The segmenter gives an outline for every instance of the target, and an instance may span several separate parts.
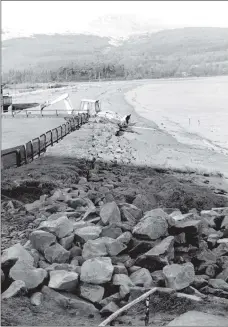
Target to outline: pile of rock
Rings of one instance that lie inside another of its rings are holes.
[[[40,200],[25,206],[30,215],[34,215],[33,228],[29,236],[29,240],[23,246],[19,243],[3,251],[2,256],[2,269],[1,276],[3,293],[2,300],[20,294],[29,294],[32,304],[39,305],[44,297],[49,298],[67,307],[71,306],[88,314],[94,314],[99,312],[104,315],[112,313],[138,294],[144,292],[154,286],[168,287],[190,293],[198,292],[228,298],[228,208],[216,208],[198,213],[195,209],[186,214],[182,214],[179,210],[168,208],[159,208],[144,212],[141,207],[137,207],[137,201],[132,204],[115,202],[110,191],[114,185],[103,185],[98,192],[89,189],[86,180],[82,178],[77,186],[72,188],[55,191],[51,197],[42,196]],[[106,194],[102,198],[99,194]]]

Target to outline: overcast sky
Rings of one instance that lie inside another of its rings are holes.
[[[7,31],[12,35],[16,35],[20,32],[21,34],[52,33],[63,33],[67,31],[78,33],[86,31],[92,32],[90,24],[100,16],[114,14],[124,15],[126,14],[135,15],[136,19],[148,19],[156,25],[165,25],[170,28],[174,27],[197,26],[224,27],[228,27],[228,1],[132,1],[1,1],[2,11],[2,28],[4,32]]]

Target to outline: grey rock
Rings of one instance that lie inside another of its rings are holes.
[[[29,238],[33,248],[41,252],[42,253],[44,253],[45,249],[52,245],[56,242],[56,236],[48,232],[41,230],[36,230],[30,234]]]
[[[40,260],[40,256],[41,256],[39,252],[37,250],[33,249],[31,249],[30,253],[34,259],[34,265],[33,263],[34,267],[38,267],[38,264]]]
[[[222,256],[218,258],[217,257],[217,262],[216,262],[221,269],[223,269],[228,268],[228,256]]]
[[[165,278],[162,270],[159,270],[152,272],[151,275],[153,282],[157,285],[155,286],[161,287],[165,287]]]
[[[111,280],[114,268],[111,262],[111,259],[106,257],[98,257],[96,258],[90,259],[85,261],[82,265],[81,270],[81,275],[80,277],[81,281],[88,283],[95,284],[103,284],[110,281]]]
[[[102,228],[98,226],[85,226],[87,227],[83,227],[76,230],[75,231],[76,240],[80,242],[86,242],[89,240],[93,240],[99,238],[100,235],[102,231]]]
[[[104,293],[104,287],[97,285],[90,284],[86,283],[82,283],[80,286],[80,291],[81,297],[82,297],[92,302],[93,303],[98,303],[103,299]]]
[[[155,209],[146,213],[146,214],[134,228],[133,230],[133,234],[140,237],[148,238],[152,240],[155,240],[163,236],[167,236],[168,226],[167,219],[168,215],[161,209]]]
[[[188,311],[171,321],[167,326],[206,326],[216,326],[218,327],[227,326],[227,319],[226,317],[218,316],[211,314],[195,311]]]
[[[107,297],[99,302],[99,304],[103,307],[104,307],[110,303],[111,302],[116,302],[120,300],[120,294],[118,293],[116,293],[112,295],[108,297]]]
[[[61,263],[54,263],[50,265],[44,269],[49,272],[56,270],[62,270],[70,272],[70,271],[74,271],[75,266],[73,264]]]
[[[102,238],[99,239],[95,240],[90,240],[85,243],[82,252],[82,257],[86,260],[95,257],[100,257],[105,256],[108,254],[106,246],[106,244]]]
[[[64,294],[61,294],[46,286],[45,285],[42,289],[42,293],[44,294],[45,298],[53,301],[57,303],[57,304],[65,309],[69,308],[76,309],[76,311],[80,314],[82,314],[88,316],[91,314],[98,314],[99,311],[96,309],[94,305],[83,300],[73,294],[68,293]]]
[[[168,265],[163,268],[163,272],[165,279],[167,288],[171,288],[177,290],[181,290],[187,287],[192,283],[193,283],[195,276],[194,266],[190,263],[189,262],[182,265],[174,264]]]
[[[1,296],[2,300],[11,298],[12,297],[23,295],[26,293],[26,287],[25,282],[20,280],[15,280],[5,292],[3,292]]]
[[[149,270],[145,269],[146,268],[141,268],[130,275],[130,278],[134,285],[136,286],[151,287],[153,285],[153,281],[150,273]]]
[[[133,287],[134,285],[134,283],[132,281],[127,275],[123,274],[114,274],[113,277],[113,285],[121,286],[125,286],[125,285],[129,287]]]
[[[74,229],[73,226],[72,222],[65,216],[64,216],[55,220],[45,221],[44,221],[40,224],[39,229],[52,233],[58,237],[59,238],[63,238],[67,236],[72,233]]]
[[[81,256],[82,254],[82,250],[81,248],[77,246],[73,246],[70,250],[70,258],[75,258],[73,257]]]
[[[57,243],[47,248],[44,253],[45,257],[48,262],[52,263],[56,262],[57,263],[65,263],[69,261],[70,253],[70,252],[64,249],[60,244]]]
[[[117,238],[117,241],[119,241],[125,244],[127,244],[131,241],[132,237],[132,234],[128,231],[126,232],[125,232]]]
[[[223,279],[219,279],[215,278],[217,279],[209,279],[208,284],[210,286],[214,288],[224,290],[224,291],[228,291],[228,283],[226,283]]]
[[[149,201],[144,195],[138,194],[137,194],[132,204],[143,211],[143,212],[147,212],[146,211],[150,210],[151,206],[151,205],[155,205],[156,204],[156,200],[153,198],[154,199],[150,199],[153,201]]]
[[[113,256],[115,256],[119,254],[124,250],[128,247],[127,246],[117,239],[105,238],[105,243],[108,255]]]
[[[66,291],[73,292],[75,291],[78,284],[78,274],[74,272],[71,272],[63,270],[55,270],[50,272],[50,280],[48,286],[49,287],[58,290],[62,290]]]
[[[37,292],[33,294],[30,299],[32,305],[36,306],[40,306],[42,304],[43,298],[43,294],[41,292]]]
[[[1,258],[1,262],[2,266],[6,265],[10,262],[14,261],[14,262],[18,261],[22,261],[22,260],[32,265],[33,265],[34,261],[34,259],[30,253],[19,243],[16,244],[9,248],[4,250],[3,251]]]
[[[121,222],[121,218],[120,211],[116,203],[114,201],[105,204],[101,207],[100,214],[101,219],[103,223],[107,225],[110,224]]]
[[[128,212],[133,217],[135,221],[137,221],[141,219],[143,215],[143,211],[136,206],[132,204],[126,203],[122,203],[124,204],[120,204],[120,208],[123,221],[124,219],[125,221],[125,215],[124,217],[123,211],[123,209],[125,213]]]
[[[182,214],[183,213],[179,213],[173,212],[175,213],[170,214],[168,220],[169,225],[171,226],[175,226],[179,223],[182,223],[193,220],[200,220],[200,218],[199,216],[192,213]]]
[[[221,228],[228,228],[228,211],[227,214],[224,218],[221,225]]]
[[[146,257],[150,259],[155,260],[165,265],[168,264],[172,263],[171,262],[174,258],[174,237],[172,236],[168,236],[168,237],[164,239],[150,250],[146,253],[145,254]]]
[[[118,309],[119,311],[119,308],[115,302],[111,302],[108,304],[100,310],[100,314],[103,315],[109,315],[117,311]]]
[[[61,239],[60,238],[60,242],[59,242],[62,247],[67,250],[68,250],[72,247],[75,235],[74,234],[73,232],[72,234]]]
[[[221,279],[225,281],[226,282],[228,282],[228,268],[225,268],[221,273],[216,276],[216,279]]]
[[[123,274],[128,275],[128,272],[125,266],[123,265],[125,264],[120,263],[116,265],[114,265],[114,274]]]
[[[119,237],[122,233],[122,229],[119,227],[118,227],[115,224],[113,225],[104,226],[102,229],[102,231],[101,236],[104,237],[109,237],[115,239]]]
[[[24,282],[27,289],[34,289],[43,283],[44,280],[47,276],[47,271],[41,268],[35,268],[30,264],[27,262],[21,261],[17,261],[15,265],[11,268],[9,275],[10,277],[11,278],[15,281],[19,280]]]
[[[207,285],[208,283],[208,282],[204,277],[200,275],[196,275],[192,284],[191,284],[194,288],[199,289]]]

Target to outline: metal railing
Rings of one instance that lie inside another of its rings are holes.
[[[50,130],[31,140],[24,145],[22,145],[8,149],[2,150],[1,153],[1,169],[5,169],[13,167],[19,167],[32,161],[37,157],[46,152],[47,147],[52,146],[57,143],[70,133],[80,128],[84,124],[88,121],[89,117],[89,113],[82,113],[77,116],[71,118],[65,123],[51,130]]]
[[[6,112],[2,112],[1,117],[4,118],[28,118],[43,117],[47,118],[52,117],[64,117],[66,114],[66,110],[62,109],[47,109],[45,108],[44,110],[40,109],[36,109],[29,108],[25,109],[22,109],[14,110]],[[86,113],[86,110],[73,110],[73,113],[76,114],[82,114],[83,112]]]

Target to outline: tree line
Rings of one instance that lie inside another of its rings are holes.
[[[39,68],[19,70],[11,69],[7,73],[3,73],[2,80],[8,84],[31,83],[62,82],[95,81],[93,80],[111,80],[120,79],[124,80],[135,79],[172,78],[170,77],[190,77],[228,75],[228,61],[223,61],[219,62],[213,61],[193,63],[189,63],[189,61],[172,60],[162,59],[154,61],[148,60],[145,58],[133,64],[131,62],[119,63],[97,64],[93,63],[89,64],[87,63],[78,65],[73,63],[66,64],[58,68],[46,69]]]

